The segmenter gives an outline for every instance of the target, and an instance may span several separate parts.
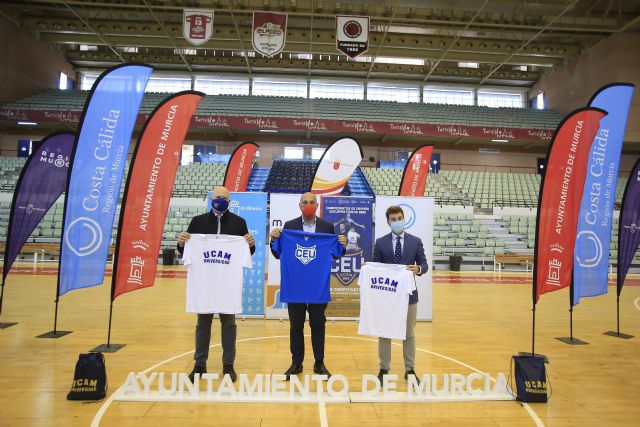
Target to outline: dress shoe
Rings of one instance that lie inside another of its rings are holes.
[[[382,369],[381,368],[377,376],[381,385],[383,382],[383,376],[388,375],[388,370]]]
[[[302,372],[303,370],[303,365],[301,364],[297,364],[293,363],[287,370],[284,374],[286,377],[287,382],[289,380],[291,375],[296,375]]]
[[[404,377],[407,381],[409,376],[413,376],[415,379],[416,380],[416,384],[420,385],[420,381],[414,369],[409,369],[411,370],[406,371]]]
[[[230,365],[224,365],[223,368],[223,376],[227,374],[229,375],[232,381],[234,384],[237,379],[237,375],[234,369],[233,364],[228,364]]]
[[[193,383],[195,379],[195,374],[199,374],[201,375],[208,372],[207,371],[206,366],[194,365],[193,369],[189,375],[189,380]]]
[[[323,362],[315,362],[314,365],[314,373],[318,375],[326,375],[328,379],[329,378],[331,377],[331,374],[325,366]]]

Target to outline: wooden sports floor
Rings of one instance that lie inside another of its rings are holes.
[[[553,339],[568,335],[568,289],[542,296],[538,309],[536,352],[547,354],[553,395],[548,403],[523,406],[515,402],[381,403],[320,404],[144,403],[102,401],[93,403],[71,402],[66,400],[78,354],[106,341],[109,287],[105,285],[71,292],[61,298],[58,328],[74,332],[60,339],[38,339],[34,337],[52,329],[56,278],[54,264],[17,264],[8,279],[1,322],[15,321],[19,324],[0,331],[0,426],[92,426],[244,426],[418,426],[431,425],[454,426],[594,426],[639,425],[638,391],[640,386],[640,276],[632,275],[622,295],[622,331],[636,336],[629,341],[602,335],[615,327],[615,287],[604,297],[586,299],[575,309],[574,336],[590,343],[584,346],[570,346]],[[417,373],[471,373],[471,368],[491,374],[508,373],[511,355],[531,349],[531,274],[521,273],[438,272],[434,273],[433,322],[420,322],[417,326]],[[155,287],[120,296],[114,305],[113,343],[127,343],[119,352],[105,355],[110,394],[122,385],[129,371],[141,372],[155,365],[158,372],[189,372],[192,366],[195,316],[184,312],[185,280],[181,266],[161,267]],[[250,374],[281,374],[289,366],[288,321],[249,319],[238,322],[236,372]],[[377,342],[358,337],[356,321],[327,322],[326,365],[333,374],[343,373],[350,381],[352,391],[359,388],[361,375],[377,373]],[[209,372],[221,372],[219,322],[214,320]],[[392,373],[403,374],[401,346],[393,346]],[[308,337],[305,373],[312,374],[311,345]],[[400,378],[399,389],[406,389],[406,383]]]

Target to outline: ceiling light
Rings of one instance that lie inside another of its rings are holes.
[[[37,126],[37,124],[36,122],[26,121],[19,121],[18,120],[17,125],[24,126]]]

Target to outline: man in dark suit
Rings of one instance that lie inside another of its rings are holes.
[[[327,304],[288,303],[288,311],[290,322],[290,350],[292,354],[292,364],[284,374],[288,381],[291,375],[295,375],[303,371],[304,347],[304,327],[307,311],[309,314],[312,345],[315,360],[314,367],[314,374],[331,376],[324,364],[324,348],[326,319],[325,314]],[[283,229],[318,233],[335,234],[334,224],[316,216],[316,212],[318,205],[315,193],[307,192],[301,196],[299,205],[302,215],[285,223]],[[281,230],[277,228],[270,233],[271,243],[281,235]],[[346,243],[345,235],[339,235],[338,240],[344,247]],[[271,247],[272,253],[276,259],[280,258]],[[301,281],[306,279],[301,277]]]
[[[421,275],[427,271],[428,267],[423,245],[421,239],[404,231],[404,212],[400,206],[390,206],[386,212],[387,222],[391,228],[392,232],[376,240],[372,262],[395,264],[403,264],[416,275]],[[415,336],[414,332],[416,321],[418,294],[416,289],[410,296],[407,315],[406,338],[403,342],[403,352],[405,367],[405,380],[411,374],[417,379],[415,371]],[[386,338],[379,338],[379,348],[380,370],[378,376],[381,383],[384,375],[389,373],[391,358],[391,340]]]
[[[229,190],[222,186],[214,188],[211,200],[212,208],[210,212],[193,217],[186,232],[182,232],[178,238],[178,251],[182,254],[184,250],[184,244],[190,237],[190,233],[209,234],[221,234],[243,236],[250,246],[251,255],[255,252],[255,238],[249,233],[245,219],[228,211],[230,196]],[[207,372],[206,365],[208,357],[211,334],[211,328],[213,313],[199,313],[195,333],[195,351],[194,355],[195,365],[189,377],[193,383],[196,372],[202,374]],[[235,314],[224,314],[220,313],[221,331],[223,374],[229,374],[233,382],[238,378],[234,368],[236,337]]]

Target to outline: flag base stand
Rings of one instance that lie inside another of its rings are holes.
[[[560,341],[566,344],[573,345],[588,345],[589,343],[573,337],[559,337],[561,338],[556,337],[555,339]]]
[[[545,364],[547,364],[550,362],[549,361],[546,355],[542,354],[535,353],[533,354],[530,352],[520,352],[519,351],[518,356],[538,357],[542,358]]]
[[[49,338],[56,339],[72,333],[74,331],[51,331],[46,333],[36,336],[36,338]]]
[[[127,344],[102,344],[88,351],[92,352],[113,353],[114,353],[118,351],[123,348]]]
[[[614,331],[608,331],[603,333],[605,335],[606,335],[622,339],[630,339],[634,337],[633,335],[632,335],[621,333]]]
[[[17,324],[17,322],[0,322],[0,329],[4,329],[8,328]]]

